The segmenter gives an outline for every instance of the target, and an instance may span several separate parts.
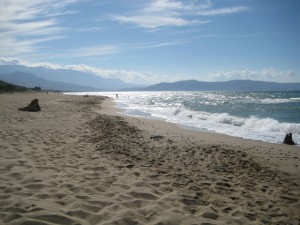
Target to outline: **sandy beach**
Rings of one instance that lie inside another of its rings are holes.
[[[295,225],[300,224],[300,147],[254,141],[222,135],[186,130],[172,124],[160,121],[122,116],[115,107],[111,99],[103,97],[89,97],[65,95],[52,93],[20,93],[18,94],[0,94],[0,224],[23,225],[94,225],[98,224],[133,225],[180,225],[253,224],[278,224]],[[41,112],[29,112],[19,111],[18,107],[25,107],[34,98],[40,99]]]

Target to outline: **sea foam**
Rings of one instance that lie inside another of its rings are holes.
[[[259,140],[274,143],[282,143],[286,133],[293,133],[293,137],[296,142],[300,144],[300,92],[285,92],[123,92],[119,94],[119,98],[115,99],[115,93],[97,93],[100,95],[105,95],[114,98],[118,106],[125,109],[125,114],[136,116],[158,119],[177,124],[183,127],[197,130],[225,134],[248,139]]]

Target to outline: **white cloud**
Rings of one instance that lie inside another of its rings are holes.
[[[0,65],[22,65],[28,67],[44,67],[50,69],[58,69],[63,68],[60,65],[48,63],[49,62],[37,62],[33,63],[22,60],[18,58],[8,57],[0,57]]]
[[[211,73],[209,76],[211,80],[217,81],[236,80],[257,80],[262,81],[283,82],[300,82],[300,75],[297,75],[295,71],[291,70],[284,70],[286,71],[277,70],[273,68],[263,68],[265,69],[257,70],[247,70],[249,69],[241,70],[235,70],[224,72],[226,71],[220,71],[215,73]]]
[[[181,80],[187,80],[196,79],[196,77],[184,75],[184,74],[179,75],[175,75],[169,76],[161,74],[156,74],[148,72],[131,71],[116,69],[111,69],[88,66],[83,64],[69,65],[62,66],[62,65],[53,64],[46,62],[36,62],[32,63],[16,58],[0,57],[0,65],[23,65],[29,67],[44,67],[50,69],[66,69],[84,72],[107,78],[121,79],[126,82],[140,84],[153,84],[161,82],[173,82]],[[266,81],[287,83],[288,82],[300,82],[300,76],[295,71],[291,70],[287,70],[283,71],[272,68],[266,68],[259,70],[243,70],[221,71],[214,73],[210,73],[205,77],[209,78],[204,80],[216,81],[239,80],[253,80]]]
[[[173,11],[171,12],[180,11],[193,11],[202,9],[206,9],[212,6],[212,4],[210,0],[161,0],[154,0],[143,10],[146,12],[168,12]]]
[[[12,21],[31,20],[33,19],[52,16],[55,15],[62,15],[66,13],[75,13],[68,11],[62,11],[63,8],[69,4],[76,2],[78,0],[29,0],[31,1],[25,0],[1,0],[0,5],[0,21]]]
[[[17,58],[7,57],[0,57],[0,65],[21,65],[26,62],[24,62],[21,60]]]
[[[79,71],[88,73],[103,77],[108,78],[120,79],[126,82],[138,84],[152,84],[157,83],[163,81],[173,81],[173,79],[170,80],[170,77],[165,76],[157,74],[146,72],[130,71],[115,69],[108,69],[96,67],[88,66],[83,64],[71,65],[67,65],[63,66],[46,62],[39,62],[31,63],[17,58],[7,57],[0,57],[0,65],[23,65],[29,67],[43,67],[51,69],[66,69]],[[174,77],[174,81],[177,79]]]
[[[210,22],[206,20],[205,21],[195,20],[189,20],[182,18],[174,16],[170,16],[162,15],[161,16],[155,15],[138,15],[136,16],[115,16],[114,19],[120,21],[118,22],[127,23],[132,23],[145,28],[149,28],[154,29],[159,27],[168,26],[182,26],[196,24],[204,24]]]
[[[232,14],[240,12],[249,10],[251,8],[244,6],[236,6],[238,7],[225,8],[215,9],[199,11],[198,10],[197,15],[206,16],[212,16],[223,15]]]
[[[157,76],[153,74],[145,72],[129,71],[122,70],[116,69],[108,69],[93,67],[82,64],[78,65],[68,65],[63,68],[68,69],[70,69],[78,71],[90,73],[96,75],[107,78],[111,78],[120,79],[127,82],[134,83],[155,83]]]
[[[14,55],[34,52],[41,47],[37,45],[37,44],[63,38],[62,32],[66,29],[59,26],[57,20],[53,17],[66,14],[75,13],[70,11],[64,11],[64,7],[69,4],[75,2],[75,0],[13,0],[15,1],[7,0],[1,0],[0,3],[0,50],[2,55],[10,56]]]
[[[168,0],[154,0],[142,11],[147,12],[152,12],[150,13],[157,12],[167,12],[181,10],[188,7],[186,6],[188,5],[182,4],[184,3],[180,1]]]
[[[205,24],[211,22],[205,18],[205,20],[197,18],[200,16],[208,16],[225,15],[232,14],[244,11],[250,9],[245,6],[236,6],[224,8],[214,9],[212,4],[210,0],[187,0],[183,1],[175,0],[152,0],[142,8],[135,12],[132,12],[131,15],[116,15],[111,18],[121,23],[129,23],[145,28],[156,29],[161,27],[172,26],[178,26],[176,27],[185,26],[198,24]]]
[[[112,17],[112,19],[122,23],[129,23],[134,24],[138,26],[146,28],[155,29],[160,27],[173,26],[184,26],[196,24],[204,24],[210,22],[207,20],[192,19],[182,15],[191,9],[191,4],[182,1],[166,0],[153,0],[138,11],[132,13],[132,15],[127,16],[121,15],[117,15]]]
[[[108,69],[93,67],[81,64],[82,65],[69,65],[62,67],[65,69],[70,69],[89,73],[103,77],[107,78],[111,78],[120,79],[126,82],[138,84],[154,84],[162,82],[173,82],[181,80],[192,79],[196,79],[193,77],[189,77],[182,75],[177,75],[169,76],[160,74],[156,74],[149,72],[130,71],[115,69]]]
[[[65,69],[79,71],[89,73],[98,76],[107,78],[120,79],[126,82],[138,84],[153,84],[161,82],[174,82],[179,80],[190,79],[195,79],[192,77],[189,78],[183,75],[176,75],[172,76],[172,77],[160,74],[155,74],[148,72],[131,71],[116,69],[109,69],[89,66],[84,64],[68,65],[63,66],[46,62],[35,62],[33,63],[22,60],[18,58],[6,57],[0,57],[0,65],[21,65],[29,67],[44,67],[50,69]]]

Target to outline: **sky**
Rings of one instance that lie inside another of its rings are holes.
[[[117,78],[130,83],[147,84],[193,79],[204,81],[221,81],[237,79],[245,79],[282,82],[300,82],[300,0],[294,0],[29,0],[0,0],[0,64],[16,64],[30,66],[44,66],[48,68],[64,68],[89,72],[104,77]]]

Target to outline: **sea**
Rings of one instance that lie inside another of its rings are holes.
[[[290,92],[251,92],[197,91],[193,92],[181,91],[172,92],[104,92],[72,93],[75,94],[104,95],[113,98],[119,108],[124,109],[124,114],[134,116],[161,120],[176,124],[184,128],[189,129],[206,132],[217,133],[248,139],[257,140],[273,143],[282,143],[286,133],[292,133],[294,141],[300,144],[300,91]]]

